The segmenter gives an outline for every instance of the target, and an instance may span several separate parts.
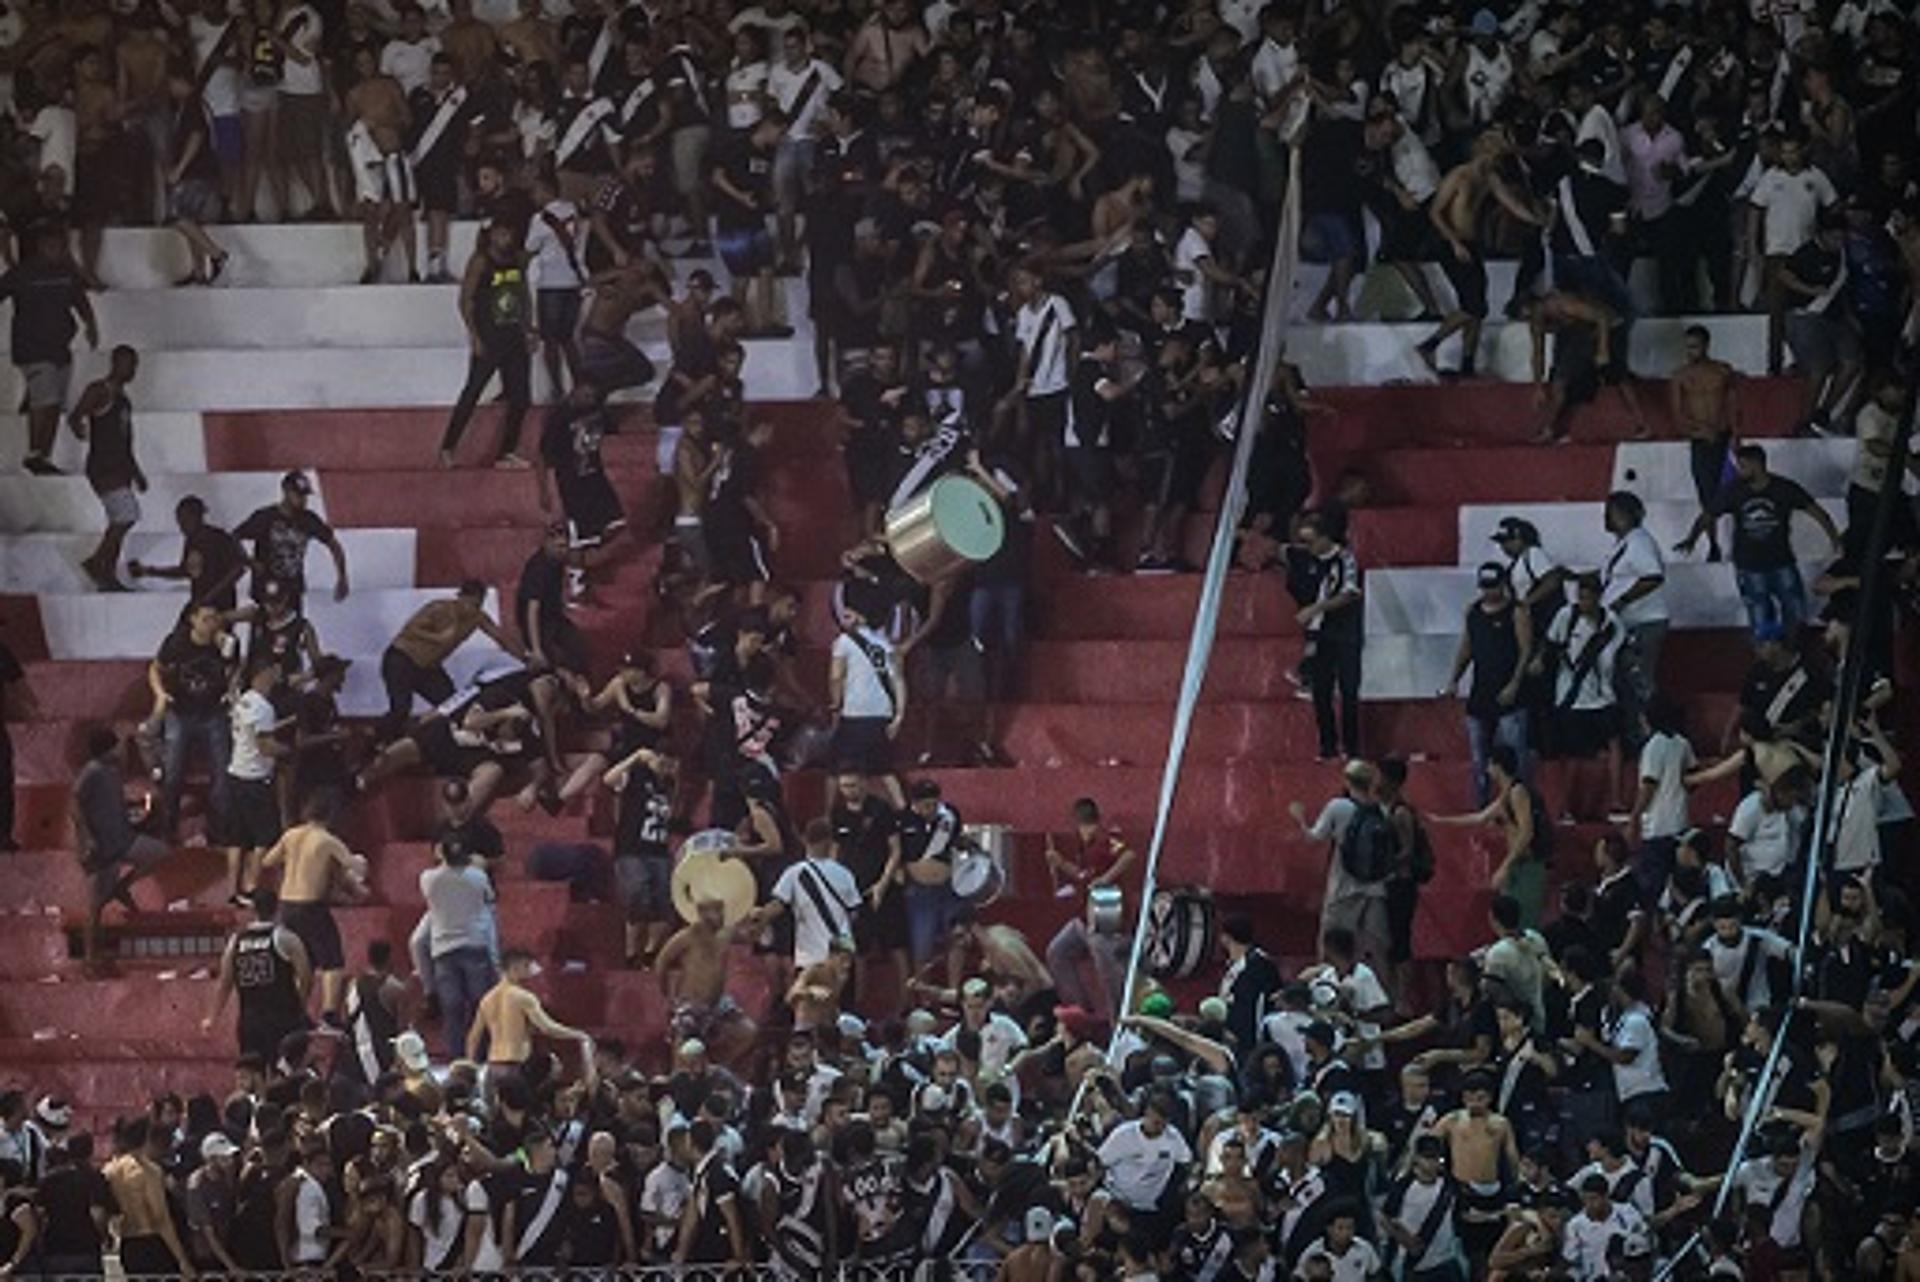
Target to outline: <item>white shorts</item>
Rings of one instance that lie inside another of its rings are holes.
[[[141,515],[141,508],[133,488],[122,486],[100,493],[99,497],[109,524],[131,526],[137,524]]]

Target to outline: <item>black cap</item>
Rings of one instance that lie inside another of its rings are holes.
[[[281,481],[282,488],[306,495],[310,495],[313,491],[312,483],[304,472],[296,469],[286,472]]]
[[[1482,589],[1507,587],[1508,577],[1506,568],[1495,562],[1488,562],[1480,565],[1476,575],[1477,586]]]
[[[1506,516],[1500,520],[1491,538],[1497,542],[1513,539],[1518,539],[1530,545],[1537,545],[1539,541],[1538,529],[1531,522],[1517,516]]]
[[[1441,1137],[1433,1134],[1423,1134],[1414,1139],[1413,1152],[1416,1157],[1435,1159],[1442,1159],[1446,1156],[1445,1144]]]

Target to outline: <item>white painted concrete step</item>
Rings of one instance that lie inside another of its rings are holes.
[[[1692,477],[1690,446],[1685,442],[1622,442],[1615,447],[1612,488],[1629,490],[1648,502],[1692,502],[1697,497]],[[1769,470],[1797,481],[1817,497],[1844,497],[1858,444],[1851,439],[1790,439],[1757,440],[1767,453]]]
[[[1364,584],[1365,629],[1370,663],[1375,642],[1396,636],[1440,636],[1455,644],[1461,634],[1463,615],[1477,595],[1473,567],[1393,567],[1367,572]],[[1667,565],[1666,596],[1675,629],[1742,628],[1748,623],[1730,564],[1675,561]],[[1810,585],[1825,567],[1825,562],[1809,561],[1801,566],[1804,581]]]
[[[1488,558],[1493,530],[1502,518],[1511,514],[1533,522],[1541,533],[1542,546],[1556,562],[1573,570],[1598,569],[1609,555],[1616,540],[1604,530],[1602,502],[1490,505],[1465,505],[1459,509],[1459,554],[1463,566],[1475,566]],[[1698,512],[1698,505],[1691,500],[1648,503],[1645,526],[1659,544],[1671,570],[1686,560],[1669,549],[1688,532]],[[1796,558],[1802,562],[1831,561],[1834,551],[1825,536],[1805,514],[1794,517],[1792,537]],[[1822,497],[1820,504],[1842,529],[1845,523],[1844,501]],[[1693,560],[1704,561],[1705,539],[1695,546]]]
[[[106,526],[98,498],[82,476],[43,477],[11,475],[0,477],[0,535],[43,533],[66,534],[99,531]],[[282,472],[162,473],[149,471],[150,490],[139,496],[143,511],[142,524],[150,528],[169,528],[174,507],[181,498],[193,493],[203,499],[217,524],[235,525],[257,508],[280,500]],[[313,511],[325,516],[324,496],[317,491],[310,500]]]
[[[1379,385],[1396,382],[1431,383],[1437,381],[1414,349],[1436,328],[1430,324],[1371,322],[1324,324],[1304,322],[1289,326],[1286,338],[1286,357],[1299,366],[1309,386]],[[1712,336],[1714,354],[1744,373],[1759,374],[1765,369],[1765,317],[1745,315],[1718,315],[1680,318],[1654,318],[1636,323],[1631,331],[1629,359],[1632,370],[1643,377],[1666,377],[1679,362],[1684,328],[1695,323],[1705,324]],[[1531,340],[1525,323],[1489,320],[1481,335],[1478,376],[1515,382],[1530,380]],[[1440,346],[1437,359],[1444,370],[1458,368],[1462,339],[1454,336]]]
[[[150,476],[162,473],[199,473],[207,470],[203,420],[199,413],[190,411],[146,411],[136,403],[134,424],[136,457]],[[22,415],[0,415],[0,473],[0,477],[24,475],[20,467],[28,432]],[[84,465],[88,445],[70,432],[63,419],[51,456],[56,465],[70,472],[78,472]],[[73,394],[76,400],[81,392],[77,386]]]
[[[78,564],[97,547],[98,532],[82,533],[41,533],[0,535],[0,589],[10,593],[87,594],[94,588]],[[417,532],[404,529],[344,529],[338,532],[347,556],[351,583],[358,589],[412,588],[415,584]],[[171,531],[171,512],[150,510],[125,544],[126,559],[171,566],[179,561],[182,539]],[[183,580],[131,579],[122,574],[123,581],[143,593],[172,596],[177,610],[187,587]],[[306,568],[309,583],[331,585],[333,578],[331,556],[317,545],[308,549]]]

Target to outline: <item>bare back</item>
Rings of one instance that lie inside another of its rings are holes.
[[[1672,379],[1676,400],[1677,425],[1686,437],[1711,442],[1728,433],[1731,425],[1730,410],[1736,384],[1735,373],[1727,363],[1716,360],[1705,360],[1683,366],[1673,374]]]
[[[481,999],[475,1018],[486,1028],[489,1047],[487,1057],[490,1063],[521,1064],[531,1056],[532,1034],[529,1013],[536,999],[530,992],[509,980],[503,980]]]
[[[283,903],[326,903],[331,897],[338,878],[345,879],[350,854],[340,839],[324,827],[309,823],[288,830],[268,853],[263,867],[283,866],[280,896]]]

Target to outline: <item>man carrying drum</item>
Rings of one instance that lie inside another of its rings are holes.
[[[1120,884],[1138,858],[1116,829],[1103,824],[1097,802],[1083,797],[1073,804],[1075,854],[1071,859],[1060,852],[1049,833],[1045,857],[1060,898],[1076,898],[1079,910],[1059,929],[1046,949],[1046,962],[1062,1002],[1111,1017],[1117,1013],[1124,987],[1128,935],[1123,931],[1124,909]],[[1082,968],[1091,961],[1096,982],[1089,986]]]
[[[696,918],[668,939],[654,963],[671,1013],[671,1025],[676,1043],[694,1039],[704,1044],[717,1063],[732,1063],[750,1049],[757,1034],[756,1026],[727,990],[728,956],[736,931],[726,920],[726,907],[719,898],[702,898],[696,904]]]

